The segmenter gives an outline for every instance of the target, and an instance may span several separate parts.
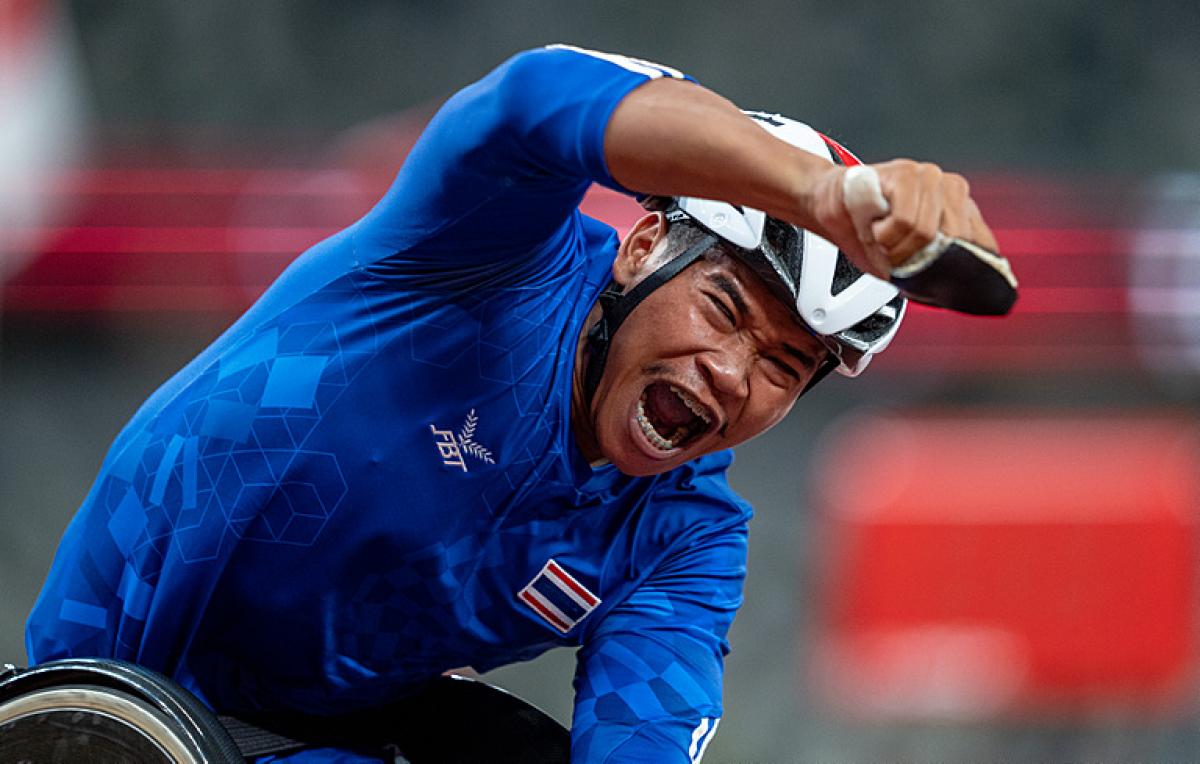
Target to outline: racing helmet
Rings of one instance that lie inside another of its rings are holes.
[[[725,244],[725,250],[748,265],[830,351],[828,362],[811,377],[805,392],[833,370],[851,378],[863,372],[873,356],[885,349],[894,337],[906,310],[906,301],[895,286],[861,271],[831,242],[810,231],[766,215],[760,210],[702,198],[649,196],[640,200],[645,208],[664,212],[669,222],[691,221],[709,234],[649,275],[626,293],[614,284],[599,297],[604,315],[589,334],[592,356],[584,386],[590,396],[598,385],[606,357],[608,341],[631,311],[649,294],[718,244]],[[776,114],[749,111],[745,113],[775,137],[836,164],[857,165],[861,162],[841,145],[803,123]]]

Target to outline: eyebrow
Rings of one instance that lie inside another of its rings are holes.
[[[786,343],[783,346],[786,352],[798,359],[802,364],[806,370],[813,369],[816,365],[815,360],[811,354]]]
[[[722,274],[709,274],[709,278],[715,286],[723,292],[731,299],[741,316],[745,316],[749,309],[741,290],[732,281]]]
[[[731,280],[722,274],[708,274],[711,282],[729,297],[742,316],[750,311],[740,288]],[[788,343],[784,343],[783,347],[786,352],[797,359],[806,371],[815,368],[816,364],[814,357],[809,353]]]

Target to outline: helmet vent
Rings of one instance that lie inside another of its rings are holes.
[[[897,322],[904,296],[898,295],[873,314],[865,318],[853,326],[838,334],[841,339],[866,346],[870,345],[888,333]]]
[[[854,267],[844,253],[839,250],[835,264],[835,269],[831,286],[831,294],[835,296],[839,294],[850,286],[862,276],[863,272]]]

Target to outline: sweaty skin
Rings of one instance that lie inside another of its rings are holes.
[[[804,355],[818,360],[826,351],[819,341],[795,323],[789,311],[741,263],[701,261],[662,286],[636,308],[614,338],[603,377],[589,407],[582,389],[587,360],[586,327],[579,340],[573,383],[572,423],[581,452],[591,461],[608,460],[628,475],[660,474],[705,453],[734,446],[763,432],[787,414],[816,366],[799,362]],[[841,196],[845,169],[771,136],[726,99],[695,84],[665,78],[649,82],[627,95],[615,109],[604,136],[605,157],[615,181],[651,195],[711,198],[761,209],[770,215],[808,229],[837,244],[860,269],[886,279],[892,269],[931,242],[939,231],[997,250],[995,239],[983,220],[963,178],[933,165],[902,159],[875,165],[889,212],[874,220],[852,219]],[[705,411],[713,423],[699,436],[667,449],[655,446],[638,422],[639,406],[653,382],[669,382]],[[665,221],[658,215],[647,215],[626,235],[613,268],[614,280],[627,290],[654,269],[665,235]],[[727,289],[713,288],[716,274],[735,285],[746,311],[734,304]],[[600,316],[595,305],[586,324],[590,327]]]
[[[583,383],[587,355],[585,335],[580,336],[572,392],[572,422],[581,451],[591,461],[606,459],[630,476],[663,473],[701,455],[735,446],[767,430],[785,416],[828,351],[820,341],[800,326],[753,271],[731,257],[702,259],[653,292],[630,315],[613,339],[605,371],[589,409]],[[710,424],[702,435],[667,451],[654,447],[637,421],[638,404],[650,384],[664,381],[685,392],[709,416]],[[638,221],[622,243],[613,268],[614,279],[627,290],[662,264],[667,223],[661,213],[650,213]],[[593,307],[587,326],[599,319],[599,306]]]
[[[758,206],[851,246],[859,239],[840,204],[841,172],[778,141],[698,85],[646,80],[677,76],[657,66],[557,46],[520,53],[448,100],[410,153],[387,195],[361,220],[303,253],[237,322],[155,392],[122,429],[64,538],[25,632],[31,662],[93,655],[128,660],[169,675],[217,711],[334,715],[390,703],[452,666],[498,667],[531,658],[555,646],[579,647],[571,746],[574,761],[697,762],[718,726],[730,625],[743,600],[751,509],[728,485],[729,452],[721,450],[763,431],[785,415],[825,350],[738,260],[699,260],[641,303],[615,335],[593,408],[581,395],[579,331],[609,275],[629,287],[667,256],[661,215],[648,215],[627,235],[613,264],[613,231],[576,210],[591,182],[654,193],[710,196]],[[901,203],[907,177],[915,193],[954,196],[945,175],[902,165],[881,171],[892,206],[917,222],[933,216],[923,201]],[[613,464],[590,470],[568,440],[576,434],[588,458]],[[535,590],[566,610],[533,607]],[[890,242],[887,218],[868,234]]]

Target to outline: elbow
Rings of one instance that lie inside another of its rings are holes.
[[[541,47],[526,50],[513,55],[498,67],[493,74],[496,78],[494,82],[495,93],[504,105],[516,103],[526,103],[540,91],[553,86],[555,79],[556,59],[562,55],[562,51],[549,48]]]

